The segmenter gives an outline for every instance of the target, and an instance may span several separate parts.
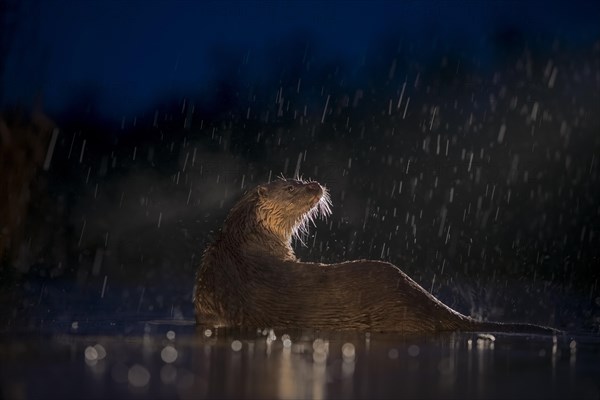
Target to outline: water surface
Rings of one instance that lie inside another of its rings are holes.
[[[600,374],[600,338],[592,336],[558,336],[458,333],[411,337],[361,332],[327,332],[310,330],[218,329],[197,326],[190,320],[168,321],[162,320],[125,322],[108,320],[99,322],[74,321],[46,327],[43,333],[4,334],[0,339],[0,384],[2,397],[8,399],[71,398],[358,398],[598,398],[600,391],[597,378]]]

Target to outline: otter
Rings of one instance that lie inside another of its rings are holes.
[[[331,204],[328,190],[316,181],[282,178],[247,191],[230,211],[220,232],[204,252],[197,272],[194,300],[197,324],[230,327],[309,328],[328,330],[362,330],[411,334],[433,333],[443,331],[480,331],[534,333],[557,333],[556,329],[530,324],[516,323],[482,322],[460,313],[442,303],[393,264],[381,261],[361,260],[329,264],[303,262],[297,259],[292,248],[292,238],[306,236],[309,225],[317,216],[326,217],[331,214]]]

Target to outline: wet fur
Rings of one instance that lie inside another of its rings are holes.
[[[535,325],[480,322],[456,312],[439,301],[394,265],[386,262],[361,260],[332,264],[306,263],[297,260],[291,246],[292,239],[306,233],[308,225],[316,215],[327,216],[331,213],[328,191],[315,182],[281,179],[248,191],[231,210],[218,237],[205,251],[197,276],[194,298],[197,322],[205,325],[265,327],[304,327],[321,329],[391,331],[410,333],[463,330],[468,331],[486,330],[491,331],[552,333],[552,329]],[[320,188],[318,199],[314,199],[315,184]]]

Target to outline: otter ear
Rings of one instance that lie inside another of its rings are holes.
[[[268,193],[268,189],[264,186],[260,186],[257,188],[257,192],[260,198],[261,197],[265,197],[267,194]]]

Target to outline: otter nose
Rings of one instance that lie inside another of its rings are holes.
[[[316,193],[320,193],[322,191],[321,187],[318,183],[314,182],[311,182],[307,184],[306,185],[307,190],[316,194]]]

